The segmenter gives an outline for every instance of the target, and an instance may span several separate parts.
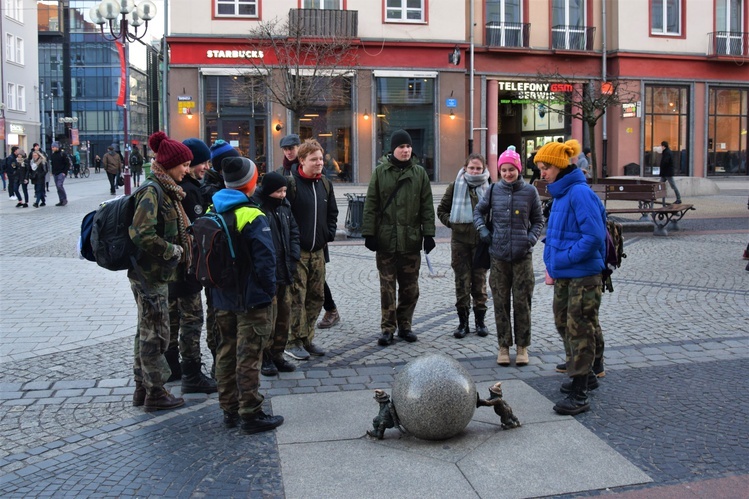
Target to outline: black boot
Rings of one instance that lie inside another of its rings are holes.
[[[266,351],[262,355],[262,359],[261,374],[264,376],[277,376],[279,372],[276,366],[272,360],[270,353]]]
[[[296,368],[294,364],[286,360],[283,356],[283,354],[271,358],[278,372],[294,372]]]
[[[246,434],[252,434],[271,430],[279,426],[284,422],[284,418],[282,416],[270,415],[265,414],[263,411],[259,411],[259,412],[250,416],[241,416],[241,430]]]
[[[459,320],[459,324],[457,328],[453,334],[455,338],[463,338],[470,332],[468,322],[469,308],[465,307],[459,307],[457,310]]]
[[[572,383],[572,391],[567,397],[556,404],[553,408],[556,413],[563,415],[576,415],[589,410],[590,406],[587,395],[587,389],[588,375],[573,376]]]
[[[596,375],[593,371],[590,371],[587,376],[587,390],[593,390],[599,388],[599,383],[598,379]],[[559,390],[563,393],[572,393],[573,389],[573,382],[572,380],[562,384]]]
[[[182,394],[193,393],[203,393],[208,394],[217,392],[217,386],[215,381],[203,373],[201,369],[201,362],[193,360],[187,360],[182,362]]]
[[[179,352],[177,348],[169,349],[164,352],[164,356],[169,366],[171,371],[171,375],[166,381],[167,383],[179,380],[182,378],[182,372],[180,363],[179,358]]]
[[[378,345],[383,346],[388,346],[392,344],[393,342],[393,336],[394,336],[392,332],[388,333],[387,332],[383,332],[381,337],[378,340]]]
[[[474,307],[475,322],[475,326],[477,335],[481,337],[485,337],[490,333],[485,325],[484,321],[486,313],[486,310],[480,310]]]

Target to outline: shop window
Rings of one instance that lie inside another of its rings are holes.
[[[650,17],[651,27],[651,34],[656,35],[682,36],[682,14],[683,10],[682,5],[683,0],[651,0],[651,13]]]
[[[258,0],[214,0],[215,10],[215,17],[243,17],[258,18]]]
[[[689,107],[688,103],[689,93],[687,87],[674,87],[650,85],[645,86],[645,130],[644,171],[645,175],[660,176],[661,142],[666,141],[671,149],[674,163],[674,175],[689,175],[689,166],[687,144]]]
[[[386,21],[391,22],[425,22],[426,18],[424,4],[424,0],[384,0],[386,3]]]
[[[747,124],[749,120],[748,103],[749,91],[743,89],[721,88],[710,88],[709,93],[708,126],[708,158],[707,163],[708,175],[747,175]]]
[[[436,111],[435,90],[435,78],[376,77],[376,97],[377,101],[375,126],[376,134],[376,157],[379,158],[390,153],[390,137],[395,130],[404,129],[411,135],[413,143],[413,154],[418,158],[418,162],[425,168],[431,180],[435,180],[435,115]],[[419,93],[416,99],[417,88]]]

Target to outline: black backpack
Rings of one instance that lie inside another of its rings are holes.
[[[135,207],[135,194],[141,190],[152,186],[156,189],[158,198],[158,205],[161,206],[163,195],[162,187],[154,182],[148,181],[131,194],[103,202],[98,209],[87,214],[82,220],[79,247],[80,255],[87,260],[96,262],[99,266],[113,271],[130,269],[135,266],[138,249],[129,237],[128,229],[132,223]]]
[[[195,220],[189,229],[193,236],[191,264],[189,272],[193,274],[201,285],[208,288],[227,289],[238,289],[241,271],[240,264],[237,258],[238,254],[244,254],[240,235],[237,230],[236,223],[236,210],[245,207],[258,208],[250,204],[243,204],[233,210],[222,214],[210,211]]]

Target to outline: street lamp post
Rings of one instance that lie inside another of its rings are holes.
[[[156,6],[149,0],[143,0],[136,6],[135,0],[104,0],[97,6],[92,8],[89,13],[92,21],[99,26],[103,37],[110,41],[120,41],[123,45],[125,73],[124,77],[125,83],[124,88],[125,94],[123,110],[124,163],[124,190],[126,195],[131,193],[129,163],[129,152],[130,148],[128,130],[128,117],[130,105],[129,64],[129,52],[128,43],[142,39],[148,30],[148,21],[154,18],[156,13]],[[105,34],[104,27],[107,23],[109,28],[109,35]],[[144,24],[143,30],[139,35],[138,28]],[[115,30],[115,24],[119,24],[119,30]],[[128,31],[130,27],[135,27],[133,32]],[[119,18],[119,22],[115,21]]]

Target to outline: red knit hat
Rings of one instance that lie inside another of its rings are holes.
[[[180,142],[171,139],[162,131],[158,131],[150,136],[148,142],[149,146],[156,154],[156,161],[161,165],[164,170],[168,170],[187,162],[191,162],[193,158],[193,154],[189,148]]]

